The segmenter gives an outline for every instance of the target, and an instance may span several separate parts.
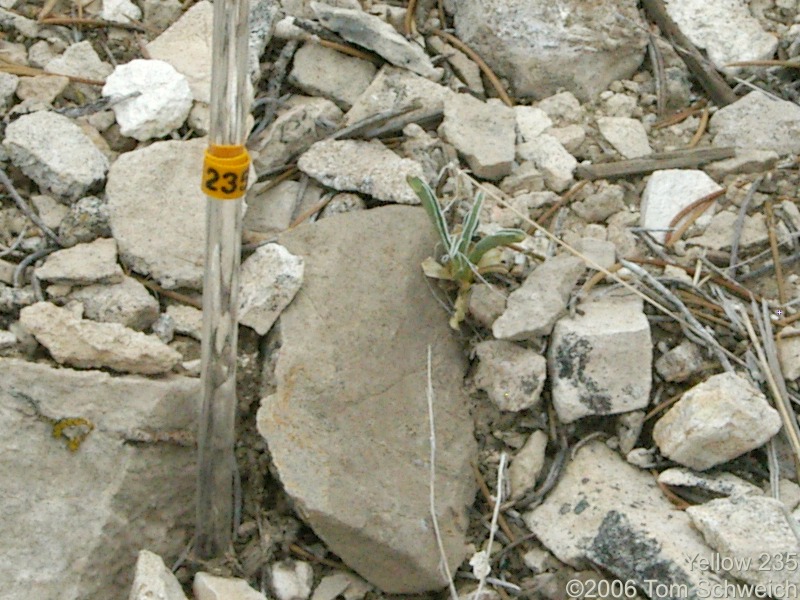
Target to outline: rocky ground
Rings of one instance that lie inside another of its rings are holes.
[[[253,98],[248,144],[254,164],[243,224],[239,322],[236,538],[231,552],[209,563],[193,556],[196,408],[199,400],[201,301],[205,223],[200,167],[207,143],[212,5],[208,2],[105,0],[91,3],[0,1],[0,107],[2,111],[0,234],[0,577],[7,598],[307,599],[448,598],[483,598],[797,598],[800,581],[798,378],[800,374],[797,171],[800,137],[796,56],[800,54],[800,16],[796,0],[617,1],[541,3],[513,0],[388,2],[253,0],[249,44]],[[518,239],[467,268],[461,284],[424,275],[451,274],[473,243],[518,228]],[[419,177],[435,190],[446,231],[438,232],[406,178]],[[480,196],[475,235],[458,251],[447,248]]]

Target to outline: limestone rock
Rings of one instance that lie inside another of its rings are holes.
[[[703,470],[728,461],[763,445],[781,428],[781,420],[776,410],[772,408],[761,391],[751,385],[746,379],[734,373],[721,373],[711,377],[687,391],[673,407],[656,422],[653,432],[653,437],[660,451],[672,460],[696,470]]]
[[[134,580],[127,600],[186,600],[186,597],[176,577],[165,565],[161,557],[147,550],[140,550],[137,561]]]
[[[687,239],[687,243],[716,250],[729,249],[732,244],[737,214],[727,209],[714,215],[702,235]],[[739,238],[739,246],[742,250],[752,246],[767,243],[769,236],[765,216],[761,213],[750,215],[745,215]]]
[[[106,201],[96,196],[86,196],[70,206],[68,214],[61,222],[58,231],[59,237],[65,246],[70,247],[80,243],[91,242],[100,237],[111,237],[108,208]]]
[[[186,119],[192,106],[192,95],[186,78],[165,61],[136,59],[118,66],[108,78],[101,94],[107,98],[117,98],[136,93],[140,95],[114,104],[112,108],[123,135],[129,136],[141,141],[162,137],[181,126]]]
[[[666,233],[664,229],[668,228],[679,212],[694,202],[712,193],[723,189],[707,175],[703,172],[698,170],[668,169],[654,172],[650,177],[642,194],[640,223],[642,227],[654,230],[650,234],[660,242],[664,241]]]
[[[101,284],[91,285],[77,289],[70,294],[69,298],[81,302],[84,307],[84,316],[95,321],[119,323],[132,329],[139,330],[147,329],[159,315],[159,302],[148,292],[146,287],[133,278],[124,276],[121,282],[113,284]]]
[[[272,243],[258,247],[254,253],[244,261],[241,268],[238,318],[240,323],[254,329],[261,335],[266,334],[280,314],[293,299],[302,285],[304,269],[304,258],[292,254],[281,245]]]
[[[107,21],[128,24],[132,21],[141,21],[142,13],[141,9],[129,0],[103,0],[103,7],[99,17]]]
[[[109,63],[102,61],[94,49],[90,41],[85,40],[70,45],[63,54],[50,61],[44,68],[46,72],[69,76],[73,76],[103,81],[114,69]]]
[[[640,120],[623,117],[602,117],[597,119],[597,124],[601,134],[624,158],[630,159],[643,157],[652,153],[646,130]]]
[[[121,372],[148,374],[167,373],[181,359],[181,355],[154,337],[129,329],[117,323],[99,323],[78,318],[66,309],[57,307],[49,302],[40,302],[23,309],[20,313],[20,322],[52,355],[57,362],[80,368],[106,367]]]
[[[603,299],[582,303],[580,307],[583,314],[560,319],[555,326],[548,350],[548,365],[553,403],[561,421],[568,423],[588,415],[616,414],[644,408],[648,405],[652,374],[652,345],[649,324],[638,299]]]
[[[278,600],[306,600],[310,596],[314,578],[313,569],[309,563],[300,561],[285,561],[272,564],[270,570],[273,591]]]
[[[792,567],[793,561],[788,560],[797,553],[797,540],[784,514],[781,502],[777,499],[761,496],[742,496],[733,498],[720,498],[686,509],[695,526],[701,531],[708,544],[718,552],[716,556],[729,558],[727,568],[733,576],[755,585],[765,586],[773,597],[788,600],[796,597],[796,591],[800,585],[800,570]]]
[[[586,2],[582,0],[567,0],[555,5],[524,0],[464,0],[454,3],[456,32],[459,39],[476,51],[499,75],[510,80],[515,95],[542,98],[565,88],[585,100],[604,90],[613,80],[629,78],[642,63],[647,37],[634,0]]]
[[[244,579],[232,578],[215,576],[204,572],[198,572],[195,576],[193,583],[193,591],[195,600],[267,600],[265,596],[251,587]]]
[[[497,340],[487,340],[478,344],[475,348],[479,361],[474,380],[477,387],[486,391],[490,398],[501,410],[518,412],[535,406],[539,401],[546,377],[546,361],[541,355],[534,351],[507,341]]]
[[[344,39],[374,52],[395,66],[403,67],[420,75],[433,79],[441,78],[441,71],[434,68],[428,56],[421,47],[408,41],[389,24],[377,17],[360,10],[333,7],[321,2],[312,2],[311,7],[319,21],[327,28],[341,35]]]
[[[739,150],[770,150],[782,155],[800,153],[800,107],[793,102],[773,99],[759,91],[753,91],[731,104],[718,110],[709,121],[710,132],[714,135],[713,146],[734,146]]]
[[[532,141],[519,144],[516,149],[516,153],[520,159],[533,161],[536,166],[543,174],[547,187],[556,192],[560,192],[566,189],[573,181],[573,174],[577,166],[577,161],[561,144],[555,137],[543,133]]]
[[[441,137],[452,145],[463,155],[469,166],[476,176],[487,179],[498,180],[511,173],[515,154],[515,131],[516,119],[514,111],[497,100],[482,102],[467,94],[454,94],[445,102],[444,119],[439,130]]]
[[[194,497],[196,482],[195,451],[192,447],[161,443],[135,444],[125,441],[158,431],[183,432],[190,440],[195,430],[196,408],[201,390],[199,380],[173,376],[153,380],[135,376],[114,376],[99,371],[80,371],[0,358],[0,476],[4,483],[0,491],[0,538],[4,539],[0,563],[0,579],[4,582],[3,596],[9,600],[56,598],[64,600],[96,600],[127,597],[133,577],[136,554],[143,545],[173,562],[189,542],[194,525],[194,508],[186,499]],[[67,439],[54,436],[54,424],[80,418],[86,421],[63,429],[77,450],[70,453]],[[76,436],[88,433],[81,444]]]
[[[356,140],[324,140],[316,143],[298,159],[298,168],[321,183],[341,191],[354,191],[371,196],[377,200],[407,204],[419,204],[419,199],[411,189],[406,180],[407,176],[423,177],[422,168],[417,162],[399,157],[377,140],[368,142]]]
[[[492,324],[493,335],[498,339],[523,340],[549,335],[556,321],[566,309],[568,299],[575,285],[585,270],[583,261],[576,257],[563,255],[548,259],[531,272],[520,287],[509,295],[504,313]]]
[[[373,64],[365,60],[349,56],[315,43],[308,42],[295,53],[292,69],[288,81],[304,92],[312,96],[322,96],[334,102],[343,110],[348,110],[372,81],[377,70]]]
[[[315,142],[323,138],[329,132],[320,124],[327,123],[336,124],[342,117],[342,112],[334,103],[323,98],[299,98],[296,104],[280,115],[252,145],[256,154],[254,162],[257,172],[267,172],[284,165],[295,156],[306,150]]]
[[[203,312],[199,309],[192,306],[184,305],[171,305],[167,307],[166,314],[173,319],[175,327],[175,332],[179,334],[188,336],[200,341],[202,336]]]
[[[522,448],[515,454],[508,472],[511,489],[511,498],[520,499],[533,489],[545,463],[545,453],[548,441],[547,433],[537,429],[531,435]]]
[[[699,48],[705,50],[710,60],[718,69],[734,74],[742,68],[728,67],[728,63],[743,61],[763,60],[772,58],[778,46],[778,40],[775,35],[764,31],[746,3],[727,0],[668,0],[665,4],[667,13],[691,42]]]
[[[57,230],[69,211],[68,207],[49,196],[45,195],[32,195],[30,200],[40,218],[45,225],[53,230]]]
[[[193,5],[165,31],[146,46],[147,51],[152,59],[162,60],[170,64],[187,79],[194,99],[201,102],[210,103],[213,14],[213,5],[206,0],[202,0]]]
[[[123,279],[124,273],[117,263],[117,243],[112,239],[105,238],[96,240],[90,243],[82,244],[54,252],[48,256],[43,265],[35,270],[36,276],[41,280],[59,284],[76,285],[87,285],[97,283],[120,283]]]
[[[516,125],[518,136],[523,143],[534,140],[554,124],[545,111],[540,108],[529,106],[519,105],[513,107],[516,118]]]
[[[301,184],[296,181],[284,181],[270,187],[264,192],[259,191],[260,184],[256,184],[248,195],[247,202],[247,209],[243,221],[243,228],[247,231],[265,234],[276,234],[289,228],[294,214],[299,212],[296,207],[298,203],[298,196],[301,190]],[[311,206],[318,203],[321,195],[321,189],[313,185],[307,185],[303,197],[299,199],[299,204]]]
[[[792,327],[785,327],[777,339],[777,346],[781,369],[785,379],[792,380],[800,377],[800,329]],[[786,334],[794,334],[790,337]]]
[[[465,558],[466,507],[473,502],[474,488],[469,462],[475,449],[467,398],[461,384],[465,368],[460,344],[448,329],[446,315],[431,295],[419,266],[436,242],[436,235],[422,208],[386,207],[334,216],[281,235],[280,243],[305,260],[304,289],[280,316],[281,345],[276,366],[277,392],[263,400],[257,419],[259,431],[266,439],[280,478],[300,513],[329,548],[359,574],[387,593],[415,593],[444,588],[428,507],[427,347],[431,344],[437,444],[437,513],[448,561],[453,569]],[[342,260],[356,244],[371,248],[358,261]]]
[[[652,477],[627,463],[602,443],[593,442],[581,448],[569,463],[554,490],[550,492],[543,504],[524,514],[525,523],[547,549],[560,560],[576,568],[589,567],[590,561],[602,565],[620,579],[637,581],[642,590],[647,579],[663,584],[686,584],[690,589],[689,599],[694,597],[701,584],[707,586],[712,575],[708,569],[697,566],[692,570],[687,563],[686,556],[709,558],[713,553],[692,526],[688,514],[676,510],[663,494]]]
[[[106,189],[111,228],[118,243],[121,260],[136,272],[152,275],[164,288],[186,287],[201,289],[204,257],[205,223],[204,204],[207,200],[198,183],[198,169],[208,142],[200,138],[187,141],[163,141],[120,155],[111,168]]]
[[[392,109],[400,110],[417,104],[421,107],[405,114],[410,121],[423,113],[443,109],[445,100],[454,93],[447,88],[406,70],[387,65],[380,70],[372,82],[356,101],[345,117],[345,124],[350,125],[370,116]]]
[[[665,485],[702,490],[702,491],[716,495],[732,496],[753,495],[763,495],[763,491],[757,486],[727,472],[715,473],[698,473],[689,469],[680,467],[675,467],[663,470],[658,476],[658,482]]]
[[[750,150],[744,149],[737,152],[736,156],[729,159],[718,161],[704,165],[703,170],[710,176],[719,182],[729,175],[756,173],[767,171],[773,168],[779,159],[778,153],[772,150]]]
[[[81,196],[89,189],[102,181],[108,169],[108,161],[79,126],[66,117],[52,112],[38,111],[21,117],[7,126],[3,144],[12,162],[43,189],[73,200]]]
[[[678,382],[685,381],[693,375],[703,369],[704,358],[700,349],[697,345],[688,340],[683,340],[682,342],[662,355],[659,359],[655,361],[655,368],[659,375],[667,382]]]

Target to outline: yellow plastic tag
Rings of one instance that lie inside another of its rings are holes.
[[[244,146],[238,145],[209,145],[204,156],[202,189],[205,194],[216,199],[225,200],[237,199],[243,196],[247,189],[250,162],[250,158]]]

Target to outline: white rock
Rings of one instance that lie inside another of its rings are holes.
[[[147,550],[141,550],[138,555],[133,583],[127,600],[186,600],[186,597],[177,578],[165,565],[160,556]]]
[[[557,563],[549,552],[540,548],[533,548],[524,554],[523,561],[528,568],[535,574],[542,573],[551,568],[557,567]]]
[[[581,254],[588,259],[585,263],[588,268],[596,269],[596,265],[608,270],[616,261],[616,248],[614,244],[609,241],[583,237],[577,247]]]
[[[8,73],[2,71],[0,74],[0,108],[6,108],[11,102],[19,82],[19,76]]]
[[[69,294],[68,298],[81,302],[84,307],[84,316],[95,321],[119,323],[132,329],[141,330],[147,329],[159,316],[159,303],[147,290],[147,288],[134,278],[124,277],[120,283],[105,285],[91,285],[77,289]]]
[[[311,600],[334,600],[345,592],[350,586],[350,579],[343,573],[334,573],[336,574],[326,576],[322,578],[319,584],[314,590]]]
[[[535,107],[522,105],[513,106],[516,118],[516,128],[521,142],[525,142],[532,141],[553,125],[552,121],[544,110]]]
[[[498,339],[517,340],[529,339],[550,334],[556,321],[566,309],[568,299],[575,285],[585,270],[583,261],[575,257],[564,255],[560,255],[549,259],[534,269],[519,288],[509,295],[504,313],[492,324],[493,335]]]
[[[133,21],[140,21],[142,16],[142,12],[140,8],[134,4],[129,0],[102,0],[102,10],[100,14],[101,19],[112,22],[129,24]]]
[[[79,198],[90,188],[103,180],[108,169],[108,161],[79,126],[66,117],[47,111],[41,111],[25,115],[7,125],[3,145],[13,163],[42,188],[70,199]]]
[[[176,333],[188,336],[200,341],[202,336],[203,315],[203,311],[192,306],[184,305],[171,305],[167,307],[166,314],[170,316],[174,321]]]
[[[598,128],[603,136],[624,158],[631,159],[649,155],[652,151],[645,128],[640,120],[622,117],[599,117],[597,121]]]
[[[681,30],[697,47],[706,51],[711,62],[719,69],[732,74],[738,72],[740,68],[725,67],[730,62],[771,59],[778,45],[778,37],[763,30],[758,20],[753,16],[747,3],[736,0],[670,0],[665,3],[667,12]]]
[[[586,132],[583,126],[575,124],[559,127],[552,127],[546,130],[547,134],[555,138],[569,153],[574,155],[580,148],[586,138]]]
[[[659,474],[657,479],[660,484],[688,488],[694,488],[719,495],[730,496],[755,495],[763,495],[763,491],[758,487],[730,473],[725,472],[717,473],[698,473],[686,468],[675,467],[664,470]]]
[[[348,110],[369,85],[375,76],[377,69],[373,64],[365,60],[346,55],[313,42],[307,42],[294,54],[292,70],[289,75],[289,82],[310,96],[322,96],[331,100],[344,110]]]
[[[508,80],[516,96],[541,98],[565,88],[587,100],[606,88],[614,80],[629,78],[641,64],[647,39],[645,27],[633,1],[602,0],[590,2],[583,0],[561,0],[555,5],[524,0],[461,0],[453,3],[455,25],[458,38],[479,54],[499,76]]]
[[[546,376],[546,361],[541,355],[534,351],[510,342],[499,340],[487,340],[478,344],[475,348],[479,361],[474,377],[475,385],[486,392],[500,410],[516,412],[530,408],[538,404]]]
[[[652,374],[652,346],[649,323],[642,310],[642,302],[635,298],[614,299],[605,298],[580,304],[583,315],[562,318],[555,325],[548,350],[548,366],[553,404],[562,422],[568,423],[589,415],[616,414],[644,408],[649,404]]]
[[[445,100],[453,94],[450,89],[426,79],[407,70],[386,65],[378,73],[369,86],[361,95],[345,116],[345,124],[350,125],[370,116],[392,109],[400,110],[417,104],[421,107],[406,114],[409,121],[427,111],[443,110]]]
[[[0,492],[0,537],[3,541],[0,576],[5,600],[48,599],[73,600],[127,598],[137,552],[144,546],[165,557],[178,557],[189,542],[194,525],[194,511],[188,508],[196,487],[196,453],[193,442],[201,390],[200,380],[172,375],[153,379],[139,376],[113,375],[98,371],[79,371],[0,357],[0,474],[4,483]],[[66,427],[61,437],[54,437],[53,425],[67,418],[81,418],[94,425]],[[172,432],[177,443],[148,443],[144,432]],[[134,585],[134,592],[160,589],[160,578],[170,578],[166,572],[155,571],[151,587]],[[131,595],[132,600],[184,600],[180,594],[171,596]],[[77,434],[88,434],[77,447]]]
[[[511,173],[514,160],[515,129],[516,119],[514,111],[497,100],[493,99],[484,103],[467,94],[454,94],[445,101],[444,112],[444,119],[439,129],[440,136],[455,147],[464,157],[472,171],[479,177],[493,180],[497,180]]]
[[[722,373],[710,377],[704,382],[688,390],[674,406],[654,425],[653,437],[661,453],[679,463],[697,470],[703,470],[728,461],[763,445],[781,428],[781,420],[776,410],[772,408],[761,391],[751,385],[748,380],[734,373]]]
[[[69,211],[68,207],[49,196],[45,195],[32,195],[30,200],[39,216],[46,226],[54,230],[58,230],[60,224]]]
[[[768,586],[768,594],[776,598],[793,599],[797,597],[796,591],[800,586],[800,570],[793,567],[789,559],[797,554],[797,540],[784,514],[781,502],[772,498],[760,496],[743,496],[739,497],[716,499],[700,505],[688,507],[686,511],[697,529],[701,531],[708,544],[719,553],[715,556],[728,558],[725,568],[735,577],[755,585]]]
[[[260,184],[256,184],[248,195],[247,204],[247,210],[243,222],[243,228],[247,231],[269,234],[274,234],[286,230],[290,226],[298,200],[301,184],[295,181],[285,181],[271,187],[262,193],[259,192]],[[306,186],[306,190],[300,202],[305,203],[306,197],[314,193],[315,186]],[[318,195],[314,194],[319,201]]]
[[[732,244],[737,214],[729,210],[724,210],[714,215],[702,235],[687,239],[686,243],[716,250],[729,249]],[[761,212],[751,215],[745,215],[739,237],[739,249],[746,249],[752,246],[763,244],[769,239],[769,235],[765,217]]]
[[[690,599],[701,583],[708,584],[709,570],[700,568],[690,569],[685,556],[711,557],[712,552],[692,526],[688,515],[675,509],[662,493],[652,476],[626,463],[603,443],[593,442],[581,448],[567,465],[557,485],[547,496],[543,504],[523,515],[526,524],[544,546],[560,560],[577,569],[589,567],[590,561],[607,566],[618,578],[642,581],[657,572],[659,584],[681,583],[690,585]]]
[[[785,379],[790,380],[797,379],[800,375],[800,329],[793,327],[787,327],[782,330],[777,339],[777,346],[781,369]]]
[[[506,306],[506,298],[503,292],[491,285],[480,283],[472,286],[470,292],[468,303],[468,310],[471,317],[484,327],[491,329],[494,322],[503,312]]]
[[[273,591],[278,600],[305,600],[310,596],[313,583],[313,570],[310,564],[306,562],[289,560],[272,564],[270,570]]]
[[[321,123],[330,123],[335,126],[342,118],[342,111],[332,102],[323,98],[304,98],[280,115],[251,146],[256,155],[253,162],[258,172],[266,172],[284,165],[293,157],[306,150],[314,143],[330,133]]]
[[[162,60],[170,64],[187,79],[194,99],[201,102],[210,103],[213,14],[213,5],[206,0],[202,0],[193,5],[165,31],[146,46],[147,51],[152,59]]]
[[[704,368],[704,358],[700,349],[697,345],[688,340],[683,341],[665,353],[655,361],[655,368],[659,375],[667,382],[679,382],[684,381]]]
[[[205,231],[205,212],[202,208],[207,200],[198,183],[198,169],[208,143],[205,138],[186,141],[170,141],[156,142],[146,147],[122,154],[114,163],[110,171],[106,188],[110,224],[122,261],[136,272],[152,275],[164,288],[187,287],[199,290],[202,286]]]
[[[426,45],[434,52],[445,57],[459,79],[464,82],[469,90],[478,97],[485,97],[485,90],[480,69],[476,63],[465,54],[436,35],[431,35],[426,40]]]
[[[81,368],[107,367],[115,371],[146,374],[156,374],[169,372],[182,356],[156,338],[127,328],[117,323],[99,323],[78,318],[65,308],[60,308],[48,302],[40,302],[20,310],[20,323],[45,346],[58,363]]]
[[[63,54],[53,59],[45,66],[44,70],[50,73],[69,76],[74,76],[102,81],[112,72],[113,68],[110,64],[102,61],[89,41],[85,40],[71,45],[65,50]]]
[[[13,332],[5,330],[0,330],[0,349],[4,349],[12,347],[17,344],[17,336]]]
[[[779,157],[778,153],[772,150],[762,150],[740,149],[734,157],[704,165],[703,170],[710,176],[716,180],[720,181],[729,175],[755,173],[760,173],[772,169],[778,161]]]
[[[73,247],[54,252],[48,256],[43,265],[35,270],[36,275],[39,279],[53,283],[73,285],[86,285],[98,283],[118,283],[123,280],[124,274],[117,262],[117,245],[114,239],[98,239],[91,243],[79,244]]]
[[[375,139],[369,142],[357,140],[324,140],[314,144],[298,160],[298,168],[324,185],[342,191],[354,191],[371,196],[378,200],[403,204],[420,204],[419,199],[411,189],[406,180],[409,175],[423,177],[422,167],[415,161],[400,157]]]
[[[538,103],[537,107],[544,111],[553,121],[560,124],[565,123],[577,123],[582,119],[583,111],[580,101],[576,98],[574,94],[568,91],[563,91],[545,98]]]
[[[531,435],[523,447],[515,454],[508,472],[511,489],[511,498],[520,499],[533,489],[545,463],[545,452],[548,441],[547,433],[537,429]]]
[[[248,583],[244,579],[220,577],[203,572],[198,572],[195,576],[193,583],[193,591],[195,600],[267,600],[265,595],[250,587]]]
[[[620,185],[614,184],[602,180],[586,186],[586,198],[571,203],[571,209],[581,218],[591,223],[601,223],[617,215],[625,217],[626,206],[624,200],[625,191]],[[584,194],[578,194],[579,199]]]
[[[771,150],[781,155],[800,152],[800,106],[792,102],[773,99],[758,91],[753,91],[731,104],[718,110],[712,117],[709,123],[709,130],[714,135],[713,146],[734,146],[739,150]]]
[[[707,175],[703,171],[695,170],[672,169],[656,171],[651,175],[642,194],[640,225],[646,228],[655,230],[668,228],[673,220],[681,210],[705,196],[723,189]],[[661,243],[665,240],[665,231],[651,231],[652,236]]]
[[[239,322],[254,329],[261,335],[266,334],[285,307],[290,303],[302,285],[304,266],[303,257],[294,256],[280,244],[267,244],[257,248],[255,252],[243,263],[241,268],[239,298]]]
[[[421,47],[408,41],[386,22],[361,10],[338,8],[319,2],[312,2],[311,7],[319,21],[327,28],[339,34],[346,40],[373,51],[395,66],[402,67],[434,80],[441,77],[442,71],[433,67],[430,59]]]
[[[33,108],[38,107],[49,107],[56,98],[62,94],[70,83],[69,78],[64,76],[48,75],[41,75],[33,77],[25,77],[21,78],[16,90],[16,95],[24,101],[23,105],[29,106]]]
[[[789,479],[785,478],[781,478],[779,481],[779,498],[788,510],[792,511],[800,505],[800,485]]]
[[[185,120],[192,106],[192,94],[187,80],[168,63],[158,60],[149,60],[135,59],[125,64],[119,65],[108,78],[102,92],[103,96],[111,99],[136,93],[140,95],[118,103],[112,107],[122,134],[141,141],[161,137],[178,128]]]
[[[521,160],[531,160],[543,174],[547,187],[556,192],[560,192],[566,189],[573,181],[573,174],[577,166],[577,161],[561,144],[555,137],[543,133],[532,141],[517,145],[516,154]]]

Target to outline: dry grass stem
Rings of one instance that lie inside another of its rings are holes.
[[[409,37],[413,35],[416,31],[415,15],[417,0],[409,0],[407,8],[404,19],[404,31],[406,36]]]
[[[787,297],[777,238],[775,230],[775,218],[771,201],[765,202],[765,210],[767,218],[768,234],[775,272],[776,283],[778,291],[779,302],[781,307],[785,306],[787,302]]]
[[[447,32],[439,30],[432,32],[451,44],[464,53],[477,64],[480,69],[486,76],[502,101],[511,108],[514,104],[499,79],[492,70],[486,63],[477,53],[455,36]]]
[[[502,452],[500,458],[497,475],[496,496],[493,501],[494,505],[487,548],[485,552],[487,557],[487,565],[489,564],[488,559],[491,555],[496,530],[503,496],[504,474],[507,458],[506,452]],[[478,588],[474,598],[480,599],[490,570],[480,577]]]
[[[429,460],[430,464],[429,485],[429,508],[435,537],[440,556],[441,566],[448,584],[451,600],[460,600],[454,584],[452,574],[450,570],[437,518],[436,507],[435,482],[436,478],[436,447],[435,424],[433,401],[434,396],[432,378],[432,350],[430,344],[427,349],[427,404],[430,433],[430,455]]]
[[[690,141],[688,145],[689,148],[694,148],[700,141],[702,137],[706,130],[709,120],[710,113],[707,107],[705,107],[702,112],[700,122],[698,128],[696,132]]]
[[[681,210],[671,221],[668,229],[673,231],[668,231],[665,236],[664,247],[671,247],[705,211],[710,207],[715,199],[725,194],[725,190],[723,189],[707,195],[690,204]],[[689,217],[686,221],[680,228],[676,228],[677,224],[689,213]]]

